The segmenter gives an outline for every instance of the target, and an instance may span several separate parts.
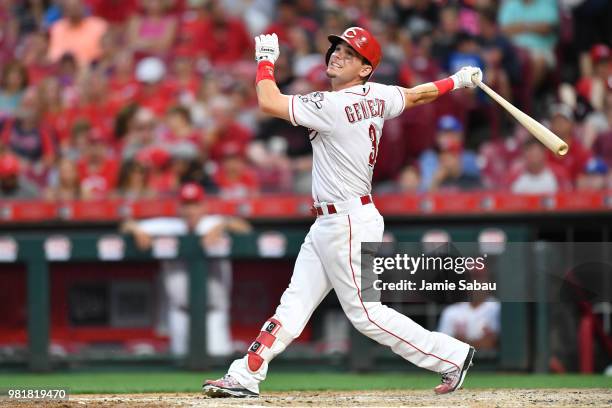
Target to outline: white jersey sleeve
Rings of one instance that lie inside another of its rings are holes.
[[[217,226],[223,222],[224,222],[225,217],[218,215],[208,215],[201,218],[198,223],[195,229],[196,234],[201,236],[206,235],[209,231]]]
[[[381,90],[387,103],[384,116],[385,120],[394,118],[400,115],[404,110],[405,106],[405,102],[404,93],[401,87],[397,86],[382,85]]]
[[[331,99],[333,94],[326,92],[313,92],[306,95],[291,95],[289,102],[289,115],[291,123],[295,126],[303,126],[321,132],[329,132],[333,129],[335,120],[337,107]]]
[[[187,224],[181,218],[167,217],[159,217],[157,218],[147,219],[138,222],[138,227],[144,231],[147,234],[154,236],[173,236],[186,235],[188,231]]]

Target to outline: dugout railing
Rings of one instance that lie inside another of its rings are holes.
[[[110,234],[106,231],[100,233],[24,234],[16,233],[3,236],[14,241],[15,255],[1,255],[0,274],[2,262],[24,263],[27,276],[27,319],[28,347],[27,366],[34,371],[47,371],[54,367],[49,353],[50,331],[49,303],[50,299],[50,263],[73,263],[102,262],[110,268],[117,263],[179,258],[187,263],[189,271],[190,327],[191,331],[189,353],[184,366],[191,369],[204,369],[210,367],[210,360],[206,353],[206,325],[204,316],[206,308],[207,255],[202,249],[199,238],[195,236],[186,236],[178,238],[177,252],[163,255],[137,249],[131,237]],[[491,357],[494,367],[512,370],[529,370],[532,344],[529,339],[531,311],[526,303],[503,303],[501,322],[502,332],[500,338],[499,352]],[[263,254],[259,245],[263,236],[270,233],[270,228],[262,226],[247,236],[233,236],[230,255],[232,260],[259,259],[263,256],[272,259],[295,259],[305,235],[305,229],[273,228],[274,234],[282,236],[285,244],[281,253]],[[356,370],[370,370],[382,362],[389,360],[392,354],[353,331],[350,350],[346,360],[349,368]],[[479,235],[491,225],[452,226],[445,227],[453,242],[477,242]],[[388,229],[397,241],[419,243],[431,226],[403,227],[396,224]],[[525,265],[513,265],[498,276],[501,286],[520,288],[525,285],[527,274]],[[548,337],[546,304],[537,306],[537,355],[546,355],[548,346],[543,337]],[[509,241],[527,241],[533,232],[524,225],[507,225],[502,228]],[[121,256],[101,254],[101,240],[110,238],[122,243]],[[406,304],[398,306],[400,310],[409,315],[420,306]],[[68,245],[68,254],[63,253]]]

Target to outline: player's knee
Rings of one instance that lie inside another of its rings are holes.
[[[351,310],[347,315],[353,326],[361,333],[368,336],[376,331],[376,326],[372,322],[380,313],[380,307],[383,306],[379,303],[373,303],[368,305],[367,310],[363,307],[356,307]]]
[[[361,313],[349,316],[349,319],[354,328],[361,333],[366,335],[370,329],[371,324],[366,315],[362,309]]]
[[[269,362],[277,355],[282,352],[293,339],[293,337],[288,331],[284,329],[282,323],[273,317],[265,322],[258,336],[248,349],[247,357],[248,369],[252,372],[257,372],[262,366],[264,362]]]

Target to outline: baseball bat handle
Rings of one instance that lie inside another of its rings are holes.
[[[558,155],[562,156],[568,153],[568,147],[567,143],[543,125],[517,108],[481,81],[475,83],[481,89],[504,108],[536,138],[549,149]]]

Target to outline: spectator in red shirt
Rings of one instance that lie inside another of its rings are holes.
[[[48,38],[46,33],[42,32],[33,32],[25,39],[23,49],[23,54],[21,58],[22,63],[27,67],[29,82],[33,85],[37,84],[46,77],[54,73],[54,67],[47,54],[48,46]]]
[[[126,23],[130,17],[138,11],[138,0],[86,0],[90,9],[92,14],[102,18],[112,24],[115,25],[121,26]]]
[[[68,126],[71,127],[76,119],[86,119],[94,128],[98,128],[104,135],[112,135],[115,119],[121,107],[120,103],[112,99],[109,93],[107,78],[101,73],[97,71],[93,71],[82,78],[79,84],[79,102],[77,106],[67,111],[65,115],[68,121]],[[62,141],[66,136],[61,134]]]
[[[69,124],[65,115],[64,102],[59,81],[56,77],[47,77],[36,86],[36,100],[37,110],[41,116],[42,122],[50,129],[61,148],[61,141],[70,139],[65,136],[70,134]]]
[[[198,37],[204,39],[199,44],[203,51],[203,53],[213,65],[229,65],[243,59],[251,59],[253,43],[242,20],[230,16],[224,9],[220,1],[216,0],[211,0],[208,6],[209,10],[209,16],[203,25],[201,35]]]
[[[404,52],[410,58],[406,58],[404,63],[400,67],[400,74],[399,72],[400,82],[406,86],[412,86],[415,84],[434,81],[440,78],[441,72],[440,61],[435,59],[432,55],[432,38],[428,35],[420,35],[413,39],[408,39],[404,40]]]
[[[548,158],[551,163],[554,163],[566,169],[572,181],[575,182],[577,177],[581,173],[592,154],[582,144],[575,134],[575,125],[573,112],[571,108],[564,104],[556,104],[551,109],[551,113],[550,117],[551,123],[551,131],[557,135],[567,143],[569,147],[568,153],[564,156],[558,156],[551,151],[548,151]]]
[[[202,44],[203,35],[206,29],[206,15],[205,8],[200,4],[191,5],[192,2],[188,2],[187,7],[178,17],[179,23],[175,49],[188,56],[195,58],[201,57],[203,53]]]
[[[213,99],[210,103],[210,115],[214,122],[212,126],[208,131],[206,137],[209,148],[209,158],[218,162],[223,157],[226,144],[237,144],[243,151],[253,135],[247,129],[238,124],[234,118],[233,107],[229,99],[221,96]]]
[[[188,105],[194,102],[201,82],[194,69],[195,65],[194,59],[183,52],[173,54],[172,75],[171,85],[173,88],[179,102],[183,105]]]
[[[151,146],[141,150],[136,156],[136,162],[143,166],[148,171],[147,184],[147,188],[152,191],[154,195],[158,197],[163,196],[171,196],[179,189],[179,182],[178,177],[172,165],[172,158],[169,152],[164,148],[157,146]]]
[[[136,97],[136,101],[140,105],[149,109],[160,117],[164,115],[170,106],[176,103],[176,91],[172,84],[164,80],[166,73],[166,67],[161,59],[154,57],[150,57],[142,60],[136,65],[136,78],[140,84],[140,88]]]
[[[109,86],[109,92],[112,99],[123,105],[135,100],[140,88],[140,85],[134,75],[134,60],[132,52],[125,50],[121,50],[115,55],[108,86]]]
[[[0,35],[0,63],[4,63],[14,57],[14,50],[19,40],[19,24],[17,20],[13,18],[11,11],[12,4],[8,2],[2,2],[0,5],[0,20],[2,23],[2,35]]]
[[[524,127],[516,126],[513,134],[509,135],[502,139],[496,139],[484,142],[480,147],[478,154],[478,163],[481,170],[481,176],[484,184],[487,189],[500,190],[505,190],[509,188],[509,184],[508,170],[514,162],[521,159],[523,141],[532,137]]]
[[[109,154],[108,143],[108,139],[99,129],[92,129],[89,135],[89,139],[83,156],[78,163],[78,170],[81,190],[83,199],[100,199],[107,198],[116,187],[119,167],[119,163],[115,157]]]
[[[127,30],[127,46],[141,56],[154,55],[162,56],[168,53],[175,39],[177,30],[177,21],[176,17],[168,12],[168,2],[164,0],[141,0],[140,3],[145,13],[134,16],[130,21]]]
[[[225,199],[241,199],[250,198],[259,193],[259,183],[254,171],[248,165],[244,156],[244,150],[238,143],[227,143],[223,149],[223,156],[221,165],[215,175],[214,180],[219,189],[219,195]]]

